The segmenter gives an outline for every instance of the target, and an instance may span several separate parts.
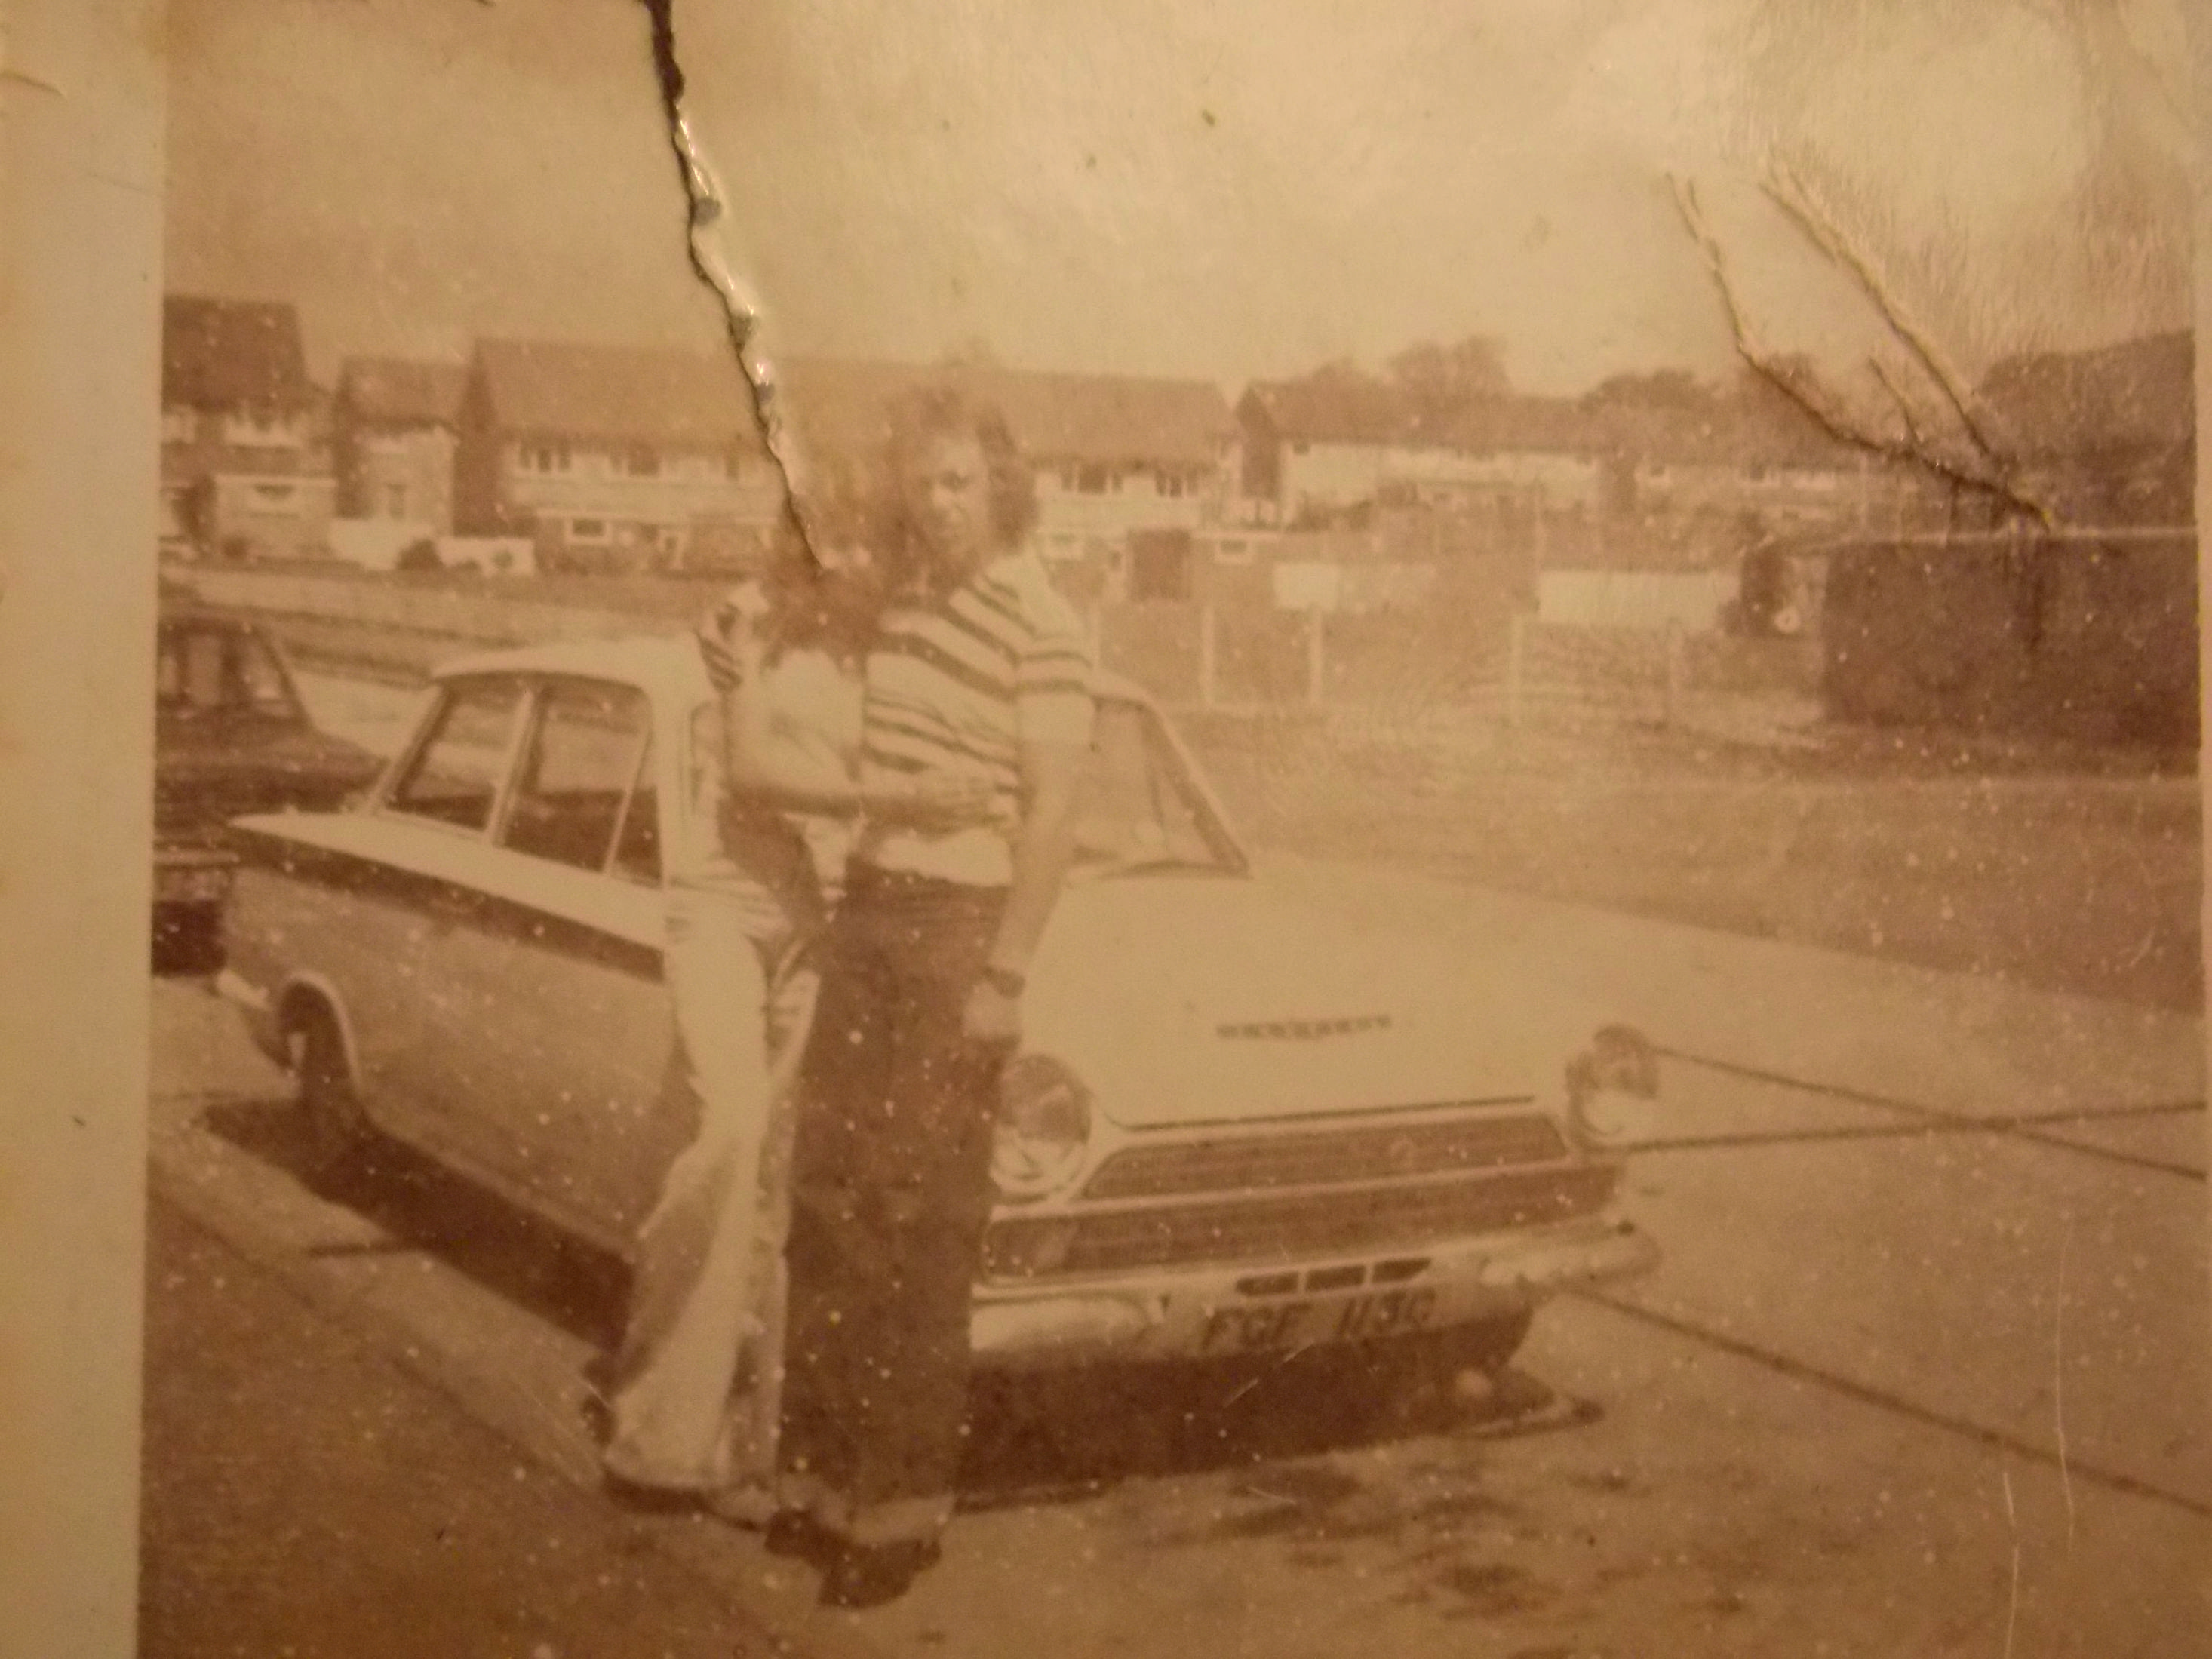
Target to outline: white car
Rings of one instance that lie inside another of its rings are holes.
[[[1009,1368],[1373,1343],[1419,1332],[1456,1362],[1496,1369],[1512,1353],[1547,1294],[1650,1267],[1654,1245],[1610,1208],[1621,1170],[1618,1142],[1657,1090],[1653,1053],[1633,1032],[1609,1027],[1574,1052],[1540,1034],[1499,970],[1312,915],[1261,879],[1170,724],[1139,688],[1103,677],[1094,762],[1082,811],[1082,856],[1030,978],[1026,1048],[1007,1067],[994,1176],[1000,1187],[974,1312],[978,1363]],[[662,970],[661,811],[690,797],[712,714],[710,686],[688,640],[657,638],[517,649],[458,660],[438,672],[418,728],[374,789],[349,811],[241,818],[221,990],[244,1008],[260,1046],[295,1073],[317,1143],[334,1158],[388,1135],[606,1250],[625,1253],[689,1127],[660,1107],[674,1025]]]

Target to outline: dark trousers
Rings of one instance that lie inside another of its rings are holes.
[[[1001,1052],[975,1046],[963,1035],[963,1012],[996,933],[1005,892],[856,866],[834,924],[799,1085],[787,1256],[790,1283],[781,1453],[787,1502],[808,1509],[830,1530],[863,1545],[933,1537],[949,1517],[964,1432],[971,1297],[992,1199],[989,1170]]]

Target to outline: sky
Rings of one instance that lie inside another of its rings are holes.
[[[1762,343],[1853,367],[1897,347],[1852,271],[1817,253],[1775,191],[1814,203],[1906,318],[1970,374],[2010,349],[2098,343],[2188,320],[2190,214],[2176,0],[1121,0],[1112,7],[1042,6],[1019,0],[675,0],[691,112],[731,197],[730,252],[763,298],[769,353],[928,358],[980,340],[1007,363],[1245,380],[1348,356],[1375,366],[1414,340],[1493,337],[1516,386],[1571,393],[1612,373],[1672,365],[1724,373],[1736,347],[1712,267],[1681,216],[1687,186]],[[717,344],[718,315],[684,265],[682,208],[635,0],[172,0],[170,288],[297,300],[319,375],[355,350],[459,356],[477,334]]]

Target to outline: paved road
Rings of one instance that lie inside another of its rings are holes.
[[[986,1435],[951,1560],[905,1603],[838,1625],[893,1650],[936,1644],[965,1655],[1455,1653],[2191,1654],[2212,1651],[2204,1565],[2212,1538],[2203,1030],[2197,1019],[1321,860],[1270,856],[1264,872],[1347,921],[1421,939],[1443,972],[1504,962],[1556,988],[1556,1006],[1636,1020],[1667,1046],[1665,1143],[1638,1158],[1626,1202],[1667,1252],[1650,1280],[1548,1310],[1521,1364],[1523,1413],[1434,1401],[1391,1421],[1291,1375],[1231,1399],[1018,1397]],[[164,1191],[401,1349],[546,1468],[591,1481],[579,1371],[613,1314],[607,1274],[442,1182],[351,1210],[313,1200],[286,1176],[282,1087],[209,998],[179,983],[158,988],[155,1162]],[[742,1535],[694,1527],[670,1536],[703,1568],[742,1584],[779,1629],[818,1640],[827,1626]],[[307,694],[325,720],[380,747],[397,743],[410,699],[390,689],[311,678]]]
[[[814,1613],[806,1583],[720,1526],[669,1522],[653,1538],[802,1647],[855,1638],[884,1651],[1231,1656],[1760,1654],[2184,1656],[2212,1651],[2203,1571],[2212,1521],[2206,1447],[2202,1082],[2196,1023],[1406,879],[1386,885],[1446,950],[1509,944],[1642,1021],[1680,1056],[1668,1064],[1671,1147],[1643,1156],[1629,1201],[1668,1252],[1661,1272],[1632,1292],[1548,1310],[1520,1366],[1525,1416],[1433,1401],[1391,1420],[1291,1375],[1231,1399],[1091,1392],[999,1402],[945,1565],[902,1604],[860,1617]],[[418,1177],[344,1208],[312,1199],[290,1176],[283,1086],[200,987],[157,985],[154,1164],[159,1190],[507,1437],[538,1468],[590,1486],[580,1373],[615,1305],[608,1273],[450,1184]],[[1271,872],[1327,900],[1343,872],[1284,860]]]
[[[634,1653],[676,1659],[744,1659],[777,1650],[724,1581],[655,1547],[655,1533],[532,1460],[466,1413],[339,1310],[321,1308],[156,1197],[148,1216],[149,1320],[139,1655],[143,1659],[291,1655],[296,1659],[381,1659],[410,1655],[554,1659]]]

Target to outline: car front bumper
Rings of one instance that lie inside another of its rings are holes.
[[[978,1367],[1003,1370],[1045,1370],[1105,1360],[1146,1362],[1313,1348],[1480,1323],[1518,1314],[1558,1291],[1638,1274],[1655,1266],[1660,1255],[1650,1237],[1624,1220],[1595,1217],[1554,1225],[1457,1239],[1419,1251],[1392,1250],[1393,1259],[1423,1258],[1419,1273],[1382,1282],[1370,1261],[1339,1260],[1267,1265],[1228,1264],[1046,1287],[987,1285],[978,1291],[972,1323],[972,1347]]]

